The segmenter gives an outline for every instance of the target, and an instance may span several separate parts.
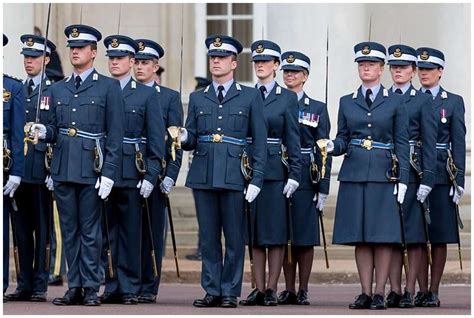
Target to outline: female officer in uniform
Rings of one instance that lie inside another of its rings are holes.
[[[380,83],[386,55],[385,47],[375,42],[361,42],[354,47],[355,56],[362,85],[354,93],[341,97],[338,115],[338,132],[335,140],[327,142],[327,150],[337,156],[344,155],[344,160],[338,178],[340,182],[336,209],[333,239],[334,244],[355,245],[355,256],[362,289],[362,293],[348,307],[352,309],[386,309],[384,291],[390,267],[390,260],[393,244],[401,244],[401,232],[398,203],[402,205],[407,187],[409,162],[407,119],[404,106],[400,96],[388,97],[388,92]],[[372,299],[372,279],[375,267],[376,291]],[[398,181],[390,183],[388,177],[393,176],[399,177]],[[398,160],[398,167],[392,172],[396,156]]]
[[[441,306],[438,295],[439,286],[444,269],[447,253],[447,248],[446,244],[459,242],[457,214],[455,206],[458,204],[464,193],[464,178],[466,151],[466,143],[465,139],[466,129],[464,118],[465,107],[461,96],[445,91],[439,84],[444,68],[444,55],[441,51],[431,48],[424,47],[417,49],[419,73],[419,79],[422,86],[421,91],[432,96],[434,111],[438,125],[437,141],[436,145],[437,155],[435,184],[430,198],[431,202],[431,223],[429,227],[429,236],[433,245],[432,250],[431,283],[428,290],[428,261],[424,258],[420,272],[419,279],[420,291],[415,298],[416,306],[433,307]],[[457,187],[453,186],[447,170],[447,160],[452,160],[457,169],[455,180]]]
[[[308,283],[312,268],[314,253],[314,246],[320,245],[320,240],[318,214],[322,210],[329,191],[331,158],[327,158],[325,165],[325,174],[319,181],[312,178],[310,174],[311,164],[316,164],[321,172],[322,162],[321,152],[314,152],[317,139],[329,139],[330,123],[326,105],[307,96],[303,89],[309,75],[311,59],[302,53],[293,51],[282,53],[282,63],[283,77],[286,87],[296,93],[299,101],[299,123],[302,163],[301,178],[300,185],[292,197],[292,218],[293,234],[292,248],[294,263],[283,262],[283,267],[287,289],[280,293],[278,300],[278,304],[290,304],[309,305],[308,296]],[[297,263],[299,270],[299,289],[297,295],[295,285]]]
[[[296,94],[278,85],[274,79],[276,71],[280,64],[281,49],[276,43],[264,40],[258,40],[251,45],[254,68],[258,81],[256,87],[260,90],[264,104],[264,115],[267,122],[267,142],[268,154],[263,187],[252,207],[253,219],[255,223],[253,236],[254,244],[254,258],[256,282],[257,287],[246,299],[239,303],[245,306],[257,304],[271,306],[277,305],[277,285],[282,267],[285,250],[285,245],[288,241],[287,218],[288,220],[287,202],[299,185],[301,169],[299,130],[297,121],[298,109],[298,103]],[[286,146],[288,157],[288,169],[282,164],[282,145]],[[268,248],[268,259],[269,277],[266,285],[265,269],[267,257],[265,252]]]
[[[409,268],[406,274],[406,285],[405,292],[401,296],[402,250],[397,248],[393,249],[390,273],[389,275],[391,290],[387,298],[388,307],[414,308],[414,295],[416,279],[419,272],[420,259],[427,253],[426,244],[424,210],[422,205],[434,185],[436,162],[436,152],[435,148],[437,131],[437,125],[431,99],[428,95],[416,90],[411,83],[412,78],[416,75],[416,50],[406,45],[397,44],[389,47],[389,56],[388,61],[393,82],[393,87],[389,90],[390,94],[400,94],[406,107],[409,123],[410,164],[409,183],[403,206],[406,241],[408,245],[408,254]]]

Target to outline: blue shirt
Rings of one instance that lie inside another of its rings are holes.
[[[370,97],[371,100],[374,101],[380,89],[381,85],[380,83],[375,86],[371,88],[372,94]],[[366,86],[362,85],[362,93],[365,99],[366,93],[366,91],[370,88],[368,87],[364,87]]]
[[[224,97],[225,97],[230,88],[234,81],[234,79],[232,79],[222,84],[219,84],[214,81],[212,83],[214,89],[217,97],[218,94],[218,86],[222,85],[224,88],[224,90],[222,92]]]
[[[131,78],[131,75],[129,75],[124,78],[119,80],[120,82],[121,89],[123,90],[126,85],[127,85]]]
[[[258,82],[256,87],[257,87],[259,90],[261,86],[265,86],[266,90],[265,94],[265,98],[267,98],[274,86],[275,86],[276,82],[274,79],[273,81],[264,85],[260,83],[259,84]]]
[[[39,72],[39,74],[33,77],[28,76],[26,80],[25,79],[25,83],[27,86],[30,80],[31,79],[32,79],[34,84],[33,89],[34,91],[36,88],[40,83],[41,72],[40,74]]]
[[[79,75],[74,72],[73,73],[73,79],[75,80],[77,76],[81,76],[80,77],[83,83],[85,81],[90,74],[94,71],[94,67],[90,67],[92,68],[86,70],[86,71],[83,72]]]
[[[439,92],[440,88],[440,86],[438,85],[436,86],[435,86],[429,89],[430,91],[432,95],[433,100],[435,99]],[[425,94],[428,89],[428,88],[423,87],[422,86],[421,91]]]
[[[302,91],[298,92],[297,95],[298,101],[300,101],[303,97],[305,93],[303,89]]]
[[[405,94],[407,90],[411,87],[411,82],[409,82],[407,83],[402,86],[401,87],[394,83],[392,87],[392,91],[395,92],[397,88],[401,90],[403,94]]]
[[[151,81],[147,83],[142,83],[145,85],[149,87],[154,87],[152,86],[156,83],[155,82],[154,80]]]

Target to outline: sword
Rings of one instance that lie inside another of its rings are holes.
[[[322,158],[322,168],[321,179],[323,179],[325,175],[325,167],[327,159],[327,154],[328,156],[326,145],[327,140],[325,139],[319,139],[316,143],[320,150]],[[322,234],[324,251],[326,264],[326,268],[329,269],[329,263],[328,259],[327,246],[325,234],[323,218],[323,210],[319,211],[319,215],[321,230]]]
[[[324,252],[325,257],[326,267],[328,270],[330,268],[328,259],[327,246],[325,234],[325,231],[323,219],[323,210],[319,211],[319,216],[321,229],[323,242]]]
[[[461,191],[456,181],[456,177],[458,170],[453,160],[452,155],[450,150],[448,148],[448,157],[446,167],[450,180],[457,194],[461,196]],[[456,229],[458,245],[458,254],[460,265],[460,269],[463,270],[462,261],[461,246],[459,230],[464,228],[462,221],[460,217],[459,208],[458,204],[453,202],[455,207],[456,221]]]
[[[168,216],[170,227],[172,241],[174,257],[177,276],[179,279],[180,277],[179,267],[178,260],[177,251],[175,234],[174,229],[172,217],[172,214],[170,202],[168,194],[164,193],[165,197],[166,207],[168,212]]]
[[[20,274],[20,270],[19,253],[17,241],[17,230],[16,225],[15,216],[14,212],[18,212],[18,208],[15,199],[11,197],[9,197],[10,203],[12,208],[10,209],[9,210],[10,214],[11,226],[12,230],[13,246],[14,256],[15,268],[17,279],[18,280]],[[4,251],[4,253],[9,253],[6,251]]]
[[[113,265],[112,260],[112,256],[110,240],[109,235],[109,231],[108,220],[107,209],[106,204],[107,198],[102,200],[104,217],[105,225],[105,233],[107,245],[106,250],[108,261],[108,265],[109,277],[112,278],[114,277]]]
[[[288,264],[292,264],[292,252],[291,250],[293,233],[291,209],[292,204],[291,202],[291,198],[285,198],[286,200],[287,225],[288,239],[287,244],[287,248]],[[289,174],[290,167],[288,161],[288,155],[285,147],[282,143],[281,148],[282,152],[281,150],[282,157],[281,155],[281,160],[283,164],[286,168],[287,174]]]
[[[153,234],[151,225],[151,221],[149,209],[148,199],[146,197],[144,200],[145,204],[145,208],[148,221],[148,227],[150,239],[151,247],[150,256],[151,254],[152,264],[152,268],[154,276],[154,277],[158,277],[158,272],[155,254],[155,249],[154,245]]]
[[[253,257],[253,244],[252,225],[251,206],[249,202],[244,198],[245,212],[247,216],[248,234],[248,248],[250,264],[251,276],[251,285],[254,289],[256,285],[256,280],[255,275]],[[252,168],[250,164],[249,157],[244,148],[241,158],[241,172],[243,175],[248,187],[249,184],[252,177]]]

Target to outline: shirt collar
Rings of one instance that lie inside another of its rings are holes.
[[[303,97],[305,93],[304,90],[301,90],[301,91],[297,93],[297,96],[299,102]]]
[[[380,83],[375,86],[370,88],[371,89],[372,93],[373,99],[375,99],[381,87],[381,85]],[[362,85],[362,93],[365,99],[366,93],[366,92],[369,88],[370,87],[364,87],[366,86]]]
[[[120,80],[119,79],[121,88],[123,90],[126,85],[127,85],[131,78],[131,75],[128,75],[128,76]]]
[[[149,81],[151,82],[145,83],[143,84],[149,87],[153,87],[155,83],[155,81],[153,80]]]
[[[81,76],[80,77],[83,83],[85,81],[90,74],[94,71],[94,67],[92,67],[83,72],[79,75],[74,72],[73,73],[74,81],[77,76]]]
[[[403,94],[405,94],[411,86],[411,82],[408,82],[406,83],[402,86],[400,86],[394,83],[392,87],[392,92],[395,92],[397,88],[398,89],[401,89]]]
[[[34,88],[36,88],[40,83],[41,73],[37,74],[36,76],[32,77],[28,76],[26,80],[26,84],[28,84],[29,80],[32,79],[34,84]]]
[[[229,90],[234,81],[234,79],[232,79],[222,84],[219,84],[214,81],[212,83],[214,89],[216,93],[216,96],[218,93],[218,86],[222,85],[224,87],[223,94],[224,97]]]
[[[429,89],[432,95],[433,99],[435,99],[438,94],[440,89],[440,85],[437,85],[431,88],[429,88]],[[428,89],[428,88],[422,87],[421,89],[424,94]]]
[[[261,86],[265,86],[266,90],[266,95],[268,95],[274,87],[276,85],[276,81],[274,80],[272,81],[271,82],[264,85],[258,82],[257,84],[257,88],[260,89]]]

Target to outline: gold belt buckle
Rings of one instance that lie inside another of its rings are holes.
[[[72,128],[68,128],[68,133],[67,131],[68,136],[73,137],[75,137],[77,134],[77,129],[73,127]]]
[[[213,140],[211,141],[216,142],[222,142],[222,135],[217,134],[213,134],[212,136]]]
[[[362,141],[362,147],[368,150],[371,150],[373,148],[372,145],[372,140],[364,139]]]

